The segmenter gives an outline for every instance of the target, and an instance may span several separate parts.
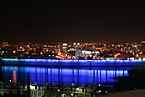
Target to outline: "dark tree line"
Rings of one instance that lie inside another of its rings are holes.
[[[137,89],[141,89],[145,88],[145,66],[141,66],[143,67],[139,67],[135,69],[133,69],[128,71],[129,76],[125,77],[120,77],[116,80],[119,80],[115,83],[114,88],[116,91],[128,90]]]

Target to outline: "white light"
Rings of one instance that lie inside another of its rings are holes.
[[[145,43],[145,41],[140,42],[143,43]]]
[[[99,83],[98,86],[101,86]]]
[[[60,89],[58,89],[58,92],[60,92]]]
[[[8,81],[11,83],[11,80]]]
[[[30,89],[35,90],[35,86],[30,85]]]
[[[71,93],[71,96],[73,96],[73,93]]]
[[[130,60],[134,60],[133,56],[132,58],[131,56]]]
[[[101,90],[97,91],[100,93],[101,93]]]
[[[74,86],[74,83],[71,84]]]
[[[67,46],[67,43],[63,43],[63,46]]]
[[[79,90],[79,88],[76,88],[76,90]]]

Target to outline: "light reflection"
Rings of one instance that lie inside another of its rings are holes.
[[[107,83],[105,82],[113,83],[117,80],[113,79],[116,78],[120,76],[128,76],[128,69],[121,69],[123,70],[115,69],[116,68],[112,69],[108,68],[108,69],[101,68],[100,70],[98,69],[93,70],[91,69],[79,69],[61,68],[49,68],[31,67],[18,67],[6,66],[2,66],[2,70],[3,78],[4,81],[9,81],[11,78],[12,71],[16,71],[20,78],[19,79],[22,83],[26,83],[27,82],[25,78],[27,78],[27,75],[31,76],[30,77],[31,84],[34,84],[36,82],[39,84],[45,84],[47,82],[49,84],[61,84],[72,85],[72,82],[75,85],[94,85],[95,83],[98,84]],[[18,73],[19,71],[19,75]]]

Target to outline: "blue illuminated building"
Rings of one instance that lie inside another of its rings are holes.
[[[58,67],[57,66],[71,67],[75,66],[74,67],[78,66],[77,67],[81,66],[79,67],[85,66],[89,67],[104,66],[137,66],[141,64],[139,63],[145,63],[145,60],[66,60],[50,59],[23,59],[7,58],[2,58],[2,63],[4,64],[8,64],[23,65],[27,66],[28,65],[39,66],[43,66],[43,65],[47,66],[51,66],[56,67],[54,66]]]

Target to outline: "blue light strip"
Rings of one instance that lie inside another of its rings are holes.
[[[2,61],[20,61],[18,59],[14,58],[2,58]]]
[[[10,58],[2,58],[3,63],[4,62],[9,62],[7,61],[12,62],[145,62],[145,60],[65,60],[51,59],[24,59]]]

